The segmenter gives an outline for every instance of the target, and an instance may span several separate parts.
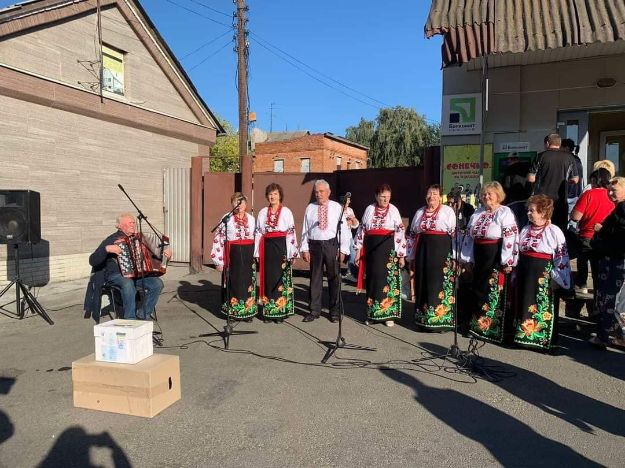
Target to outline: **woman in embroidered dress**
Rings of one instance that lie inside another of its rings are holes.
[[[570,267],[564,234],[559,227],[551,223],[551,216],[553,212],[553,200],[545,195],[534,195],[527,200],[527,209],[529,224],[522,229],[519,238],[519,258],[515,273],[515,290],[512,303],[515,331],[514,342],[519,345],[536,349],[549,350],[557,338],[557,325],[558,313],[555,309],[552,291],[552,280],[565,289],[570,289]]]
[[[386,184],[382,184],[375,190],[376,203],[369,205],[364,213],[354,241],[355,251],[355,263],[359,268],[357,290],[366,290],[368,320],[377,322],[384,321],[387,326],[394,326],[394,320],[401,317],[401,277],[400,270],[404,265],[406,244],[403,224],[398,209],[390,203],[391,197],[391,187]]]
[[[239,192],[235,192],[230,199],[235,213],[227,219],[226,228],[221,224],[214,238],[211,254],[211,258],[222,275],[222,311],[236,319],[245,319],[250,321],[257,312],[256,295],[256,270],[254,258],[254,242],[255,222],[254,217],[246,212],[247,198]]]
[[[604,350],[607,344],[625,347],[625,314],[620,303],[617,304],[617,296],[622,297],[625,279],[625,177],[620,177],[611,178],[607,193],[616,206],[611,214],[600,224],[595,225],[596,233],[591,243],[593,251],[597,255],[598,267],[598,280],[596,298],[596,304],[599,315],[597,334],[591,338],[590,343]]]
[[[501,185],[497,182],[489,182],[483,186],[480,195],[483,206],[472,215],[463,241],[461,259],[466,269],[473,272],[472,290],[473,294],[471,313],[470,333],[482,339],[497,343],[503,343],[504,337],[509,339],[512,332],[511,314],[506,313],[506,300],[508,275],[516,264],[518,255],[518,230],[513,212],[506,206],[501,205],[505,198],[505,194]]]
[[[292,278],[292,262],[298,255],[298,250],[293,215],[290,209],[282,205],[283,197],[283,189],[279,184],[273,183],[266,187],[265,194],[269,206],[261,209],[257,217],[256,228],[254,257],[258,260],[259,270],[259,296],[263,309],[263,316],[265,323],[273,321],[283,321],[284,318],[294,314],[294,298]]]
[[[428,189],[426,195],[426,205],[417,211],[412,221],[408,238],[408,257],[415,280],[415,321],[422,328],[429,331],[441,331],[453,329],[454,323],[454,306],[455,298],[453,294],[455,277],[453,265],[454,259],[452,244],[456,226],[456,217],[453,208],[442,203],[442,188],[438,185],[431,185]]]

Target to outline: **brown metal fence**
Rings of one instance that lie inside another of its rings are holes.
[[[419,207],[423,206],[426,187],[432,183],[438,183],[438,148],[434,148],[426,156],[425,167],[409,167],[337,171],[333,173],[254,173],[253,185],[253,206],[256,213],[267,204],[265,197],[265,187],[271,183],[277,183],[282,186],[284,193],[284,205],[292,210],[295,220],[298,237],[300,240],[303,215],[307,205],[314,200],[313,185],[316,179],[325,179],[330,185],[332,192],[331,198],[337,201],[344,192],[352,192],[352,207],[359,219],[369,204],[374,202],[375,188],[384,182],[392,187],[392,203],[397,206],[404,220],[408,222]],[[230,208],[230,195],[241,187],[239,175],[230,173],[214,173],[204,172],[203,177],[203,217],[201,225],[191,227],[203,231],[202,239],[203,263],[210,264],[210,253],[213,237],[210,230]],[[305,268],[304,262],[297,262],[296,267]]]

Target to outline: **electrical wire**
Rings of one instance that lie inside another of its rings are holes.
[[[225,16],[229,18],[231,18],[233,14],[229,14],[216,9],[197,0],[188,0],[191,2],[214,12]]]
[[[275,45],[270,42],[254,32],[250,31],[250,35],[254,36],[258,42],[258,40],[263,42],[270,47],[278,51],[293,60],[316,73],[340,86],[360,95],[385,107],[394,107],[389,104],[372,97],[345,84],[320,71],[309,65],[297,58]]]
[[[459,383],[476,383],[479,378],[485,378],[494,383],[517,374],[498,370],[502,367],[496,365],[488,366],[482,365],[483,373],[472,372],[474,362],[468,363],[461,359],[455,360],[450,356],[433,357],[434,353],[427,349],[383,331],[378,330],[354,320],[358,324],[380,336],[407,344],[420,350],[421,357],[413,359],[404,360],[394,359],[383,361],[375,361],[358,358],[350,358],[342,356],[338,351],[334,353],[335,359],[329,363],[302,361],[257,352],[249,349],[233,348],[226,349],[223,345],[223,337],[212,340],[197,339],[172,346],[163,346],[162,349],[173,349],[186,350],[195,344],[204,344],[210,348],[221,352],[248,355],[256,358],[288,364],[312,367],[323,367],[334,370],[366,369],[370,370],[391,369],[398,369],[429,374],[451,381]],[[294,330],[313,343],[323,351],[328,349],[317,337],[289,322],[283,324]],[[177,295],[171,298],[177,299],[181,304],[216,331],[213,335],[222,334],[213,324]],[[473,355],[477,356],[477,348],[481,347],[475,344]],[[371,348],[363,348],[360,350],[375,351]],[[347,349],[338,348],[342,351]]]
[[[368,106],[378,109],[383,109],[380,106],[370,103],[348,93],[319,78],[294,62],[276,52],[256,39],[252,37],[251,39],[257,44],[284,61],[288,63],[316,81],[317,81],[325,86],[338,92],[350,98]]]
[[[169,3],[177,7],[185,10],[196,15],[208,20],[214,23],[224,26],[228,28],[232,28],[230,27],[232,26],[202,14],[192,9],[186,7],[172,0],[165,0]]]
[[[181,60],[183,60],[199,51],[205,47],[215,42],[226,35],[230,33],[231,33],[232,29],[230,29],[222,34],[204,43],[195,49],[193,51],[189,52],[181,57]]]
[[[189,72],[195,69],[204,63],[210,58],[216,55],[229,45],[233,43],[234,42],[231,38],[228,42],[221,46],[221,47],[211,54],[207,56],[201,61],[195,65],[189,68]]]

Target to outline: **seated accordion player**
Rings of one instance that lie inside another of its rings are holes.
[[[122,276],[126,278],[138,278],[150,276],[162,276],[166,271],[168,260],[164,255],[164,251],[169,245],[169,238],[166,236],[162,236],[162,240],[154,234],[149,233],[145,234],[136,234],[129,236],[123,235],[115,241],[115,244],[120,247],[121,251],[117,258]]]

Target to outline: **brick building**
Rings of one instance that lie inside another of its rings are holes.
[[[166,171],[190,169],[192,156],[208,154],[222,128],[213,115],[137,0],[100,0],[102,21],[98,21],[97,2],[89,0],[36,0],[0,9],[0,138],[2,145],[0,172],[0,189],[33,189],[41,194],[41,243],[20,250],[22,277],[37,284],[87,277],[90,271],[88,256],[114,228],[116,214],[134,210],[116,184],[122,184],[158,229],[167,229],[164,184]],[[4,244],[0,246],[0,285],[13,275],[14,263]],[[180,236],[172,241],[175,261],[182,258],[176,254],[184,239]],[[103,67],[103,81],[99,78],[100,63]]]
[[[290,133],[268,133],[264,142],[255,142],[254,172],[285,172],[289,173],[302,172],[331,173],[336,170],[363,169],[367,168],[368,148],[331,133],[310,134],[309,132],[294,132]]]

